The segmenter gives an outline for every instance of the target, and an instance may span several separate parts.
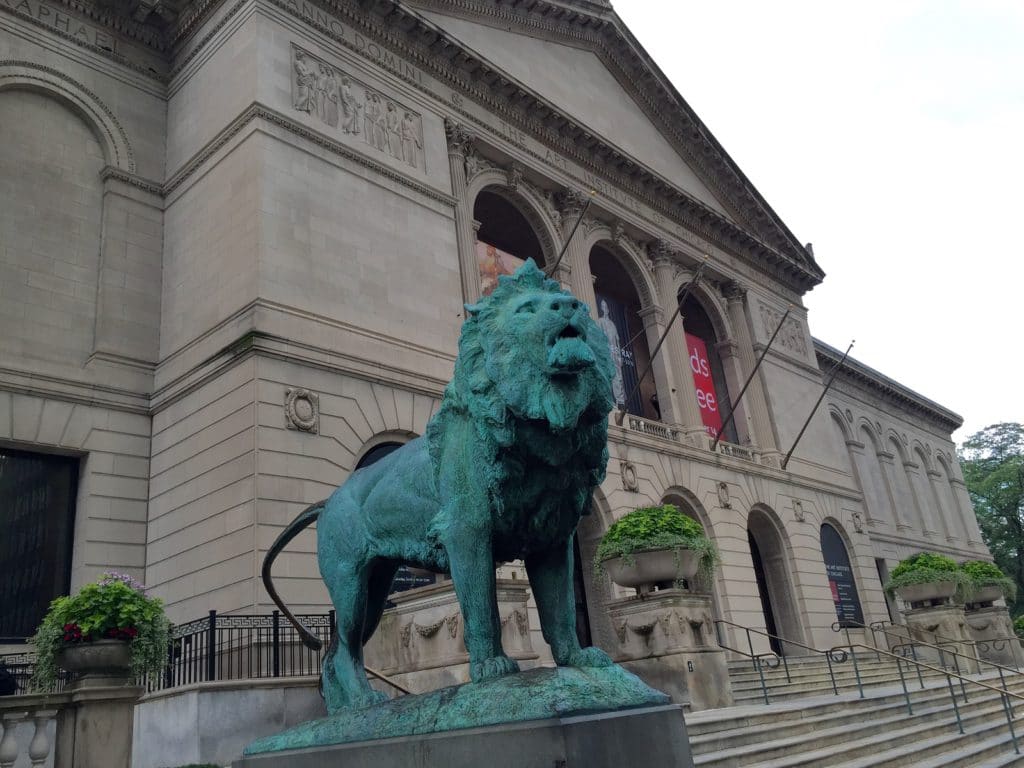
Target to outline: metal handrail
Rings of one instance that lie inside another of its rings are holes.
[[[1024,695],[1011,692],[1005,687],[1005,681],[1000,670],[1001,688],[952,672],[947,668],[938,667],[888,651],[880,651],[877,647],[873,649],[861,643],[850,643],[851,653],[854,647],[861,647],[868,651],[873,650],[895,660],[899,672],[908,714],[913,715],[912,705],[901,664],[904,662],[916,665],[919,679],[923,688],[920,672],[921,668],[945,674],[960,734],[964,734],[963,724],[951,678],[958,678],[965,704],[968,700],[965,687],[966,682],[998,693],[1001,699],[1015,753],[1021,754],[1016,734],[1013,725],[1015,714],[1010,703],[1011,698],[1024,702]]]
[[[1020,642],[1020,638],[1015,635],[992,638],[985,640],[958,640],[944,636],[933,630],[929,630],[922,627],[914,627],[915,631],[931,634],[935,640],[935,645],[951,644],[968,645],[974,648],[977,660],[991,664],[996,663],[979,658],[976,651],[980,647],[989,647],[991,643],[996,650],[1000,649],[993,644],[1007,642]],[[905,637],[896,632],[891,632],[885,629],[886,621],[874,621],[869,625],[853,622],[857,627],[869,629],[874,637],[877,632],[881,632],[887,637],[897,636],[902,640],[908,639],[913,640],[909,633]],[[833,622],[833,631],[839,631],[836,627],[839,622]],[[890,622],[889,626],[894,629],[898,626]],[[1019,666],[1015,669],[1020,672]]]
[[[864,696],[858,663],[855,653],[847,654],[845,650],[838,646],[827,650],[823,650],[764,631],[750,628],[728,620],[715,619],[716,635],[720,647],[751,658],[754,668],[759,674],[763,697],[766,705],[770,703],[767,684],[763,672],[764,665],[769,669],[778,668],[780,658],[784,667],[787,683],[792,683],[788,662],[785,654],[780,655],[773,652],[754,654],[751,633],[774,639],[783,643],[787,643],[824,656],[827,663],[834,694],[838,696],[838,689],[832,665],[833,661],[840,663],[845,662],[848,656],[852,658],[856,678],[861,698]],[[749,653],[727,645],[722,641],[721,624],[744,630],[747,637]],[[762,664],[765,658],[776,658],[775,664]]]
[[[957,657],[970,660],[980,664],[986,664],[997,669],[1019,675],[1024,674],[1019,668],[1007,666],[979,657],[977,645],[998,641],[1007,641],[1012,638],[993,638],[988,641],[962,640],[947,638],[931,630],[922,630],[942,639],[941,643],[932,644],[922,640],[917,640],[908,634],[904,635],[888,631],[882,626],[875,627],[874,624],[884,625],[884,622],[874,622],[870,627],[853,621],[860,628],[869,629],[872,633],[874,640],[876,632],[882,632],[886,638],[894,637],[901,641],[894,646],[889,646],[890,650],[899,647],[912,647],[918,645],[930,648],[939,652],[941,664],[944,653],[952,654],[958,673],[960,664],[956,661]],[[941,647],[945,645],[962,645],[971,646],[975,652],[973,656]],[[845,630],[848,644],[852,644],[848,626],[840,626],[840,621],[835,621],[832,626],[833,631]],[[876,639],[874,645],[877,653],[878,644]]]
[[[864,698],[863,686],[857,665],[856,647],[875,654],[880,661],[882,656],[895,660],[908,714],[913,716],[913,708],[902,664],[914,665],[921,689],[925,687],[921,670],[925,669],[945,675],[959,732],[964,735],[963,721],[952,680],[957,678],[964,702],[968,701],[966,684],[978,686],[999,694],[1015,753],[1020,755],[1021,751],[1013,724],[1015,713],[1010,699],[1024,700],[1024,695],[1011,692],[1007,689],[1003,671],[1006,667],[990,662],[986,662],[998,667],[1001,687],[996,687],[984,682],[970,678],[944,667],[934,666],[913,658],[876,647],[872,648],[862,643],[849,642],[847,646],[837,646],[825,651],[760,630],[751,628],[723,619],[715,619],[716,633],[720,647],[750,657],[759,673],[765,705],[770,703],[760,657],[773,656],[778,658],[778,654],[754,654],[751,634],[772,638],[825,656],[834,691],[838,695],[832,663],[834,658],[841,663],[848,657],[853,660],[860,698]],[[749,653],[727,645],[722,641],[721,625],[727,625],[744,630],[747,634]],[[935,646],[930,646],[943,653],[957,653]],[[792,682],[786,664],[787,681]],[[913,643],[905,643],[911,647],[913,654]],[[785,662],[784,654],[781,658]]]

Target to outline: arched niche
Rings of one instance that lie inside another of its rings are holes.
[[[856,580],[856,574],[849,555],[849,544],[842,527],[834,520],[826,519],[819,529],[822,558],[840,628],[861,626],[865,624],[864,615]]]
[[[613,381],[613,393],[617,406],[629,413],[649,419],[661,420],[661,406],[654,378],[649,371],[651,356],[647,330],[641,316],[642,302],[635,283],[620,252],[608,240],[594,244],[589,253],[589,268],[594,280],[595,305],[594,310],[597,322],[607,336],[615,370]],[[641,382],[638,378],[647,371]]]
[[[109,163],[108,154],[117,154],[117,142],[106,142],[104,128],[81,100],[76,101],[68,91],[56,91],[47,84],[11,76],[7,67],[0,70],[0,110],[3,140],[0,149],[0,235],[0,283],[4,283],[4,318],[0,335],[0,360],[16,360],[24,355],[49,364],[84,366],[94,350],[103,238],[104,170]]]
[[[945,496],[949,513],[956,520],[951,520],[951,530],[955,532],[954,535],[961,535],[964,542],[969,542],[971,538],[971,532],[967,515],[974,515],[973,509],[965,511],[961,505],[959,497],[953,484],[954,473],[945,457],[939,452],[936,459],[936,469],[939,474],[938,486],[937,491]]]
[[[403,438],[403,433],[388,433],[376,436],[366,443],[360,451],[355,470],[357,471],[371,466],[400,448],[408,441],[410,437]],[[430,585],[437,581],[437,575],[412,570],[407,566],[403,565],[398,570],[393,579],[389,594],[393,594],[415,588]]]
[[[504,178],[495,171],[487,171],[476,177],[468,193],[473,201],[473,217],[478,227],[476,234],[476,262],[480,272],[481,290],[484,295],[492,291],[500,274],[510,274],[527,259],[532,258],[541,269],[554,262],[556,255],[555,229],[549,217],[543,213],[543,201],[531,199],[534,195],[523,187],[514,190],[498,180]]]
[[[0,94],[9,90],[33,91],[58,101],[84,121],[94,134],[101,147],[105,164],[134,174],[136,168],[133,151],[125,131],[110,108],[93,92],[77,80],[53,68],[26,61],[0,61]]]
[[[675,505],[684,515],[696,521],[702,528],[706,536],[718,547],[718,542],[709,514],[693,493],[687,489],[679,486],[675,486],[666,491],[662,498],[662,503]],[[696,591],[707,592],[711,594],[715,617],[723,616],[721,595],[723,595],[722,572],[719,567],[710,583],[703,583],[699,574],[695,579],[694,587]]]
[[[909,459],[901,440],[893,433],[889,433],[887,437],[886,445],[894,458],[892,466],[894,501],[898,509],[905,510],[901,516],[907,520],[913,520],[922,533],[928,529],[921,504],[913,487],[908,467]]]
[[[804,638],[799,606],[792,579],[789,554],[784,531],[775,512],[761,504],[751,509],[747,522],[748,542],[754,569],[754,573],[767,631],[777,637],[771,639],[770,644],[773,650],[780,655],[800,655],[795,647],[787,645],[776,638],[781,638],[802,643]]]
[[[881,451],[879,441],[872,428],[866,423],[861,423],[857,435],[863,446],[860,461],[862,467],[861,478],[869,519],[895,527],[896,519],[892,503],[892,493],[879,458]]]

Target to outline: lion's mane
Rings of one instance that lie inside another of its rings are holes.
[[[580,372],[574,407],[565,409],[559,399],[567,395],[543,372],[528,369],[529,361],[502,320],[502,311],[514,299],[527,292],[550,294],[565,293],[559,284],[546,276],[530,259],[511,276],[501,276],[493,293],[467,308],[467,316],[462,328],[453,377],[446,388],[440,409],[430,421],[426,434],[435,475],[440,469],[447,434],[467,435],[467,430],[453,428],[470,422],[476,441],[472,457],[491,484],[492,499],[501,511],[500,486],[521,478],[546,450],[537,426],[572,442],[571,458],[562,465],[564,472],[560,485],[577,493],[584,511],[592,489],[604,480],[607,461],[607,415],[614,406],[611,384],[614,370],[606,336],[588,314],[585,319],[585,339],[596,363]],[[494,378],[505,373],[514,374],[524,390],[527,414],[514,413]],[[565,413],[580,413],[579,418],[569,424]],[[529,456],[524,455],[523,439],[537,442],[524,447]]]

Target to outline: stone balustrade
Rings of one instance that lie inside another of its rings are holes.
[[[55,760],[58,719],[59,713],[71,704],[71,693],[21,695],[0,698],[0,768],[39,768],[62,767]],[[67,764],[71,765],[69,754]]]

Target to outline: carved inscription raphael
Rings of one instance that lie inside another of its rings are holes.
[[[421,116],[384,95],[364,85],[348,74],[303,50],[292,46],[292,104],[294,109],[305,112],[331,128],[339,130],[345,138],[360,140],[374,149],[419,170],[425,170]]]

